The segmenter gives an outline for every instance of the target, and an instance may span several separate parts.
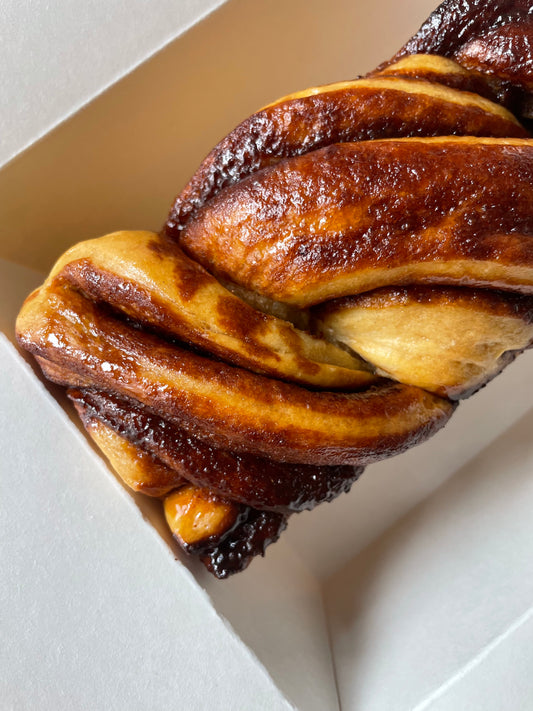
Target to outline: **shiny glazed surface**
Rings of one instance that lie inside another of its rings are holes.
[[[529,119],[533,118],[533,14],[530,0],[445,0],[431,15],[418,31],[389,62],[393,63],[403,56],[415,54],[434,54],[455,59],[461,65],[477,74],[492,90],[500,102],[518,115]]]

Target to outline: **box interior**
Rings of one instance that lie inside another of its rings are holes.
[[[467,679],[477,686],[482,665],[489,665],[513,635],[518,639],[531,625],[527,604],[533,580],[523,572],[529,555],[526,505],[533,492],[525,477],[533,462],[526,432],[532,427],[531,388],[525,387],[533,353],[527,353],[473,399],[461,405],[448,427],[429,442],[395,459],[370,467],[349,495],[293,519],[284,537],[242,575],[221,584],[184,560],[168,536],[157,505],[106,482],[111,478],[66,412],[58,408],[41,432],[42,441],[54,441],[58,421],[84,468],[97,468],[97,491],[116,498],[131,518],[133,535],[157,532],[158,553],[175,566],[162,572],[198,591],[205,590],[215,608],[266,669],[281,695],[264,708],[283,708],[284,699],[302,709],[357,709],[458,708],[444,705],[453,695],[473,693]],[[74,242],[118,229],[159,229],[174,196],[217,140],[256,108],[289,91],[363,74],[393,53],[433,9],[434,1],[419,0],[406,6],[381,0],[369,5],[334,0],[327,15],[322,2],[231,1],[145,63],[0,171],[0,225],[0,329],[12,340],[14,318],[24,296],[38,284],[57,256]],[[34,399],[19,402],[16,416],[26,423],[35,404],[52,409],[57,390],[27,381],[29,367],[7,342],[2,342],[5,372],[20,380]],[[71,457],[61,461],[56,451],[41,466],[56,473],[58,487],[69,489]],[[246,655],[247,650],[232,636],[230,655]],[[261,675],[257,675],[259,693],[274,694]],[[3,403],[17,400],[16,391],[5,386]],[[116,531],[98,531],[111,546]],[[496,709],[486,680],[480,687]]]

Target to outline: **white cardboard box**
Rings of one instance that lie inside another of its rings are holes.
[[[362,74],[395,51],[433,9],[433,1],[355,3],[346,1],[232,0],[181,36],[185,23],[173,28],[176,39],[4,167],[0,174],[0,376],[0,639],[0,698],[5,709],[274,709],[383,711],[533,709],[532,507],[533,483],[531,353],[526,354],[472,400],[462,404],[448,427],[426,444],[388,462],[370,467],[348,496],[293,519],[284,537],[242,575],[220,583],[183,559],[165,531],[157,505],[129,493],[114,478],[79,429],[59,391],[42,383],[12,344],[14,318],[22,300],[63,249],[78,240],[122,228],[159,228],[174,196],[212,145],[252,110],[291,90]],[[145,52],[168,41],[168,16],[152,23]],[[139,57],[117,31],[116,48],[102,47],[133,67]],[[95,92],[86,81],[79,95],[63,105],[66,114],[85,99],[82,90]],[[85,63],[71,53],[72,64],[80,63],[80,76],[91,77]],[[116,63],[108,76],[98,74],[101,89],[113,80]],[[218,3],[198,3],[198,16]]]

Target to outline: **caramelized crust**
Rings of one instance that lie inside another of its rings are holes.
[[[511,25],[519,24],[527,34],[531,21],[531,7],[530,0],[475,0],[444,0],[422,25],[418,31],[394,56],[387,64],[394,62],[405,55],[427,53],[432,53],[449,58],[463,45],[496,29]],[[520,63],[526,71],[529,58],[527,54],[520,57]]]
[[[223,510],[224,505],[212,497],[209,491],[190,486],[185,486],[168,495],[164,502],[164,511],[167,522],[175,538],[183,549],[190,554],[198,555],[208,570],[220,579],[244,570],[255,556],[264,555],[266,547],[277,540],[287,525],[287,517],[278,513],[255,510],[249,507],[240,507],[238,516],[234,517],[234,506],[226,503],[227,511]]]
[[[509,112],[479,96],[422,81],[385,77],[359,80],[315,88],[285,97],[261,110],[244,121],[216,146],[200,166],[189,183],[176,199],[166,225],[166,233],[177,239],[185,225],[194,218],[198,210],[223,189],[264,168],[274,165],[284,158],[305,154],[334,143],[415,136],[464,135],[506,137],[526,137],[528,133]]]
[[[497,77],[502,81],[521,88],[530,94],[533,89],[533,19],[527,24],[513,22],[486,32],[482,37],[474,37],[463,45],[455,54],[457,61],[463,66],[478,74]],[[525,66],[524,57],[528,57],[529,68]],[[517,61],[517,57],[521,57],[521,61]]]
[[[385,66],[407,55],[416,54],[435,54],[455,59],[469,69],[474,69],[496,92],[501,103],[520,115],[531,118],[533,114],[532,96],[533,56],[533,19],[530,0],[449,0],[445,0],[431,15],[418,31]]]
[[[150,453],[181,477],[201,488],[208,489],[219,498],[244,503],[258,509],[286,512],[310,509],[321,502],[331,500],[341,493],[349,490],[352,484],[364,470],[350,466],[323,467],[300,464],[287,464],[250,455],[221,450],[193,437],[183,429],[153,413],[141,405],[102,391],[93,389],[80,391],[70,390],[69,395],[77,407],[82,409],[87,417],[98,420],[128,441]]]
[[[134,444],[103,421],[93,415],[94,408],[90,403],[91,393],[78,391],[68,391],[88,433],[125,483],[134,490],[153,496],[164,496],[164,513],[173,536],[185,553],[201,558],[208,569],[220,579],[245,569],[256,555],[264,555],[266,547],[277,539],[286,526],[287,515],[273,512],[261,512],[216,496],[211,490],[186,483],[183,478],[139,445]],[[104,393],[100,393],[102,400],[106,397]]]
[[[533,139],[482,139],[468,138],[407,139],[335,145],[282,163],[259,173],[222,192],[200,211],[181,236],[186,250],[207,268],[248,288],[302,307],[340,296],[359,293],[391,284],[428,283],[473,285],[533,293]]]
[[[69,288],[52,283],[30,297],[19,315],[17,329],[20,343],[31,352],[91,381],[96,386],[139,401],[194,436],[208,441],[223,449],[252,453],[281,461],[331,465],[346,464],[359,466],[399,452],[424,440],[445,424],[454,409],[449,403],[416,388],[388,384],[358,393],[313,392],[297,386],[255,374],[194,354],[123,323]]]
[[[277,541],[287,525],[287,518],[282,514],[265,511],[257,511],[250,508],[246,517],[238,524],[234,530],[215,547],[204,554],[201,559],[208,570],[219,579],[223,579],[233,574],[244,570],[256,555],[264,555],[267,546]]]

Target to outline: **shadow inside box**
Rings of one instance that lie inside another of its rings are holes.
[[[324,585],[326,608],[330,623],[334,660],[341,699],[346,700],[347,708],[363,708],[369,711],[387,711],[430,708],[430,703],[444,695],[484,659],[530,607],[533,594],[531,516],[533,501],[533,444],[531,440],[533,413],[532,410],[383,535],[327,580]]]
[[[270,0],[251,3],[244,0],[232,0],[149,59],[11,162],[0,173],[0,219],[2,242],[0,257],[47,272],[58,255],[74,242],[121,229],[159,229],[165,220],[172,201],[213,145],[248,115],[279,96],[305,87],[349,78],[366,71],[391,55],[431,9],[431,0],[419,0],[408,17],[395,6],[381,0],[363,8],[345,0],[332,0],[325,14],[320,0]],[[384,27],[382,20],[385,9],[395,22]]]

